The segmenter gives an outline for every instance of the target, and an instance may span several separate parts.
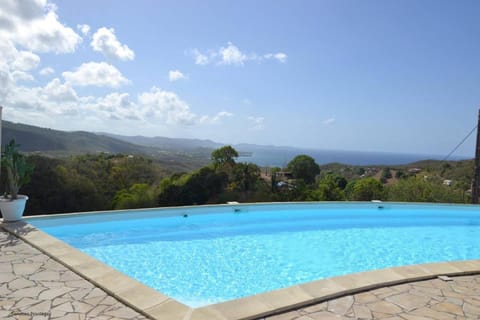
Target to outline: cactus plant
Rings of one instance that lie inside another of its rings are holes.
[[[19,190],[22,186],[30,181],[30,178],[34,168],[33,166],[27,163],[25,156],[19,153],[18,149],[19,145],[18,146],[13,138],[5,147],[4,153],[2,157],[1,162],[2,166],[4,166],[7,173],[7,181],[6,192],[5,197],[15,201],[18,197]]]

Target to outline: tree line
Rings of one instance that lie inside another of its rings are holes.
[[[57,159],[38,156],[29,156],[28,161],[36,167],[30,182],[20,191],[30,197],[26,211],[26,215],[56,213],[153,207],[162,206],[196,205],[224,203],[229,201],[248,202],[293,201],[365,201],[376,200],[391,201],[469,203],[469,195],[466,191],[470,177],[467,169],[463,180],[453,185],[444,185],[442,178],[413,175],[399,169],[394,173],[395,183],[389,183],[394,176],[389,168],[384,168],[379,177],[365,176],[365,170],[357,167],[353,173],[343,169],[321,168],[309,155],[300,155],[291,160],[285,168],[261,168],[252,163],[237,162],[238,152],[229,145],[212,151],[210,164],[192,172],[184,173],[173,173],[168,171],[158,162],[141,156],[104,154],[73,156],[65,159]],[[453,169],[450,164],[441,168],[443,173]]]

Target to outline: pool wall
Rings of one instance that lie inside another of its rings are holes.
[[[288,310],[363,291],[391,285],[434,278],[441,275],[454,276],[480,273],[480,260],[472,260],[436,263],[396,267],[364,272],[329,278],[229,301],[195,309],[189,307],[135,280],[47,234],[24,221],[13,223],[2,223],[0,227],[20,238],[80,275],[124,303],[146,316],[153,319],[190,320],[216,320],[257,319],[265,316],[283,312]],[[211,213],[212,208],[221,213],[239,208],[248,209],[248,204],[237,205],[207,206],[203,207]],[[99,213],[74,213],[67,216],[80,216]],[[174,214],[180,214],[191,207],[182,207]],[[106,217],[111,211],[100,213],[96,218]],[[362,203],[361,206],[378,206],[378,203]],[[55,219],[55,217],[49,216],[35,219]],[[350,205],[360,205],[357,203],[346,203]],[[390,205],[388,202],[381,205]]]

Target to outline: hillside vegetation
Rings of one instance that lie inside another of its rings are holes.
[[[377,195],[379,200],[407,202],[433,202],[470,203],[471,199],[470,188],[474,170],[474,160],[450,161],[425,160],[406,165],[390,166],[374,166],[370,167],[362,166],[348,166],[340,164],[332,164],[321,166],[322,172],[318,178],[320,182],[332,176],[345,179],[348,183],[343,191],[346,200],[368,200],[352,196],[352,191],[357,183],[362,183],[367,180],[376,185],[381,192]]]
[[[39,214],[164,206],[224,203],[228,201],[251,202],[280,201],[366,201],[375,200],[394,201],[470,203],[470,186],[473,174],[473,160],[455,161],[427,160],[399,166],[355,166],[335,163],[319,166],[308,154],[295,157],[283,168],[261,168],[251,163],[237,163],[239,152],[230,146],[210,150],[217,143],[207,140],[131,137],[98,135],[86,132],[65,132],[3,121],[3,142],[14,138],[21,146],[21,150],[29,154],[28,161],[36,166],[31,182],[20,191],[30,196],[26,214]],[[5,184],[3,172],[0,191]]]
[[[3,121],[2,140],[7,142],[14,138],[21,146],[21,150],[30,154],[35,154],[58,158],[66,158],[73,155],[109,153],[110,154],[122,154],[139,155],[154,159],[160,163],[169,170],[174,172],[189,171],[206,165],[209,161],[209,155],[212,150],[204,151],[191,150],[191,152],[181,152],[177,150],[138,145],[103,135],[80,131],[72,132],[62,131]]]
[[[28,194],[30,199],[27,204],[26,214],[39,214],[73,212],[101,210],[109,210],[113,208],[112,202],[117,192],[137,184],[145,184],[153,186],[172,173],[153,160],[138,156],[124,155],[96,154],[98,155],[87,155],[73,156],[68,158],[54,159],[36,155],[29,156],[28,161],[34,165],[35,169],[30,183],[23,187],[22,193]],[[2,181],[6,176],[2,174]]]
[[[211,153],[211,163],[193,171],[173,172],[157,160],[148,157],[120,154],[114,155],[105,153],[73,156],[62,158],[50,158],[38,155],[29,156],[28,161],[36,166],[31,182],[22,189],[22,193],[29,195],[30,199],[27,205],[26,215],[70,212],[185,205],[195,205],[225,203],[229,201],[250,202],[283,201],[367,201],[371,200],[425,202],[470,203],[469,187],[473,172],[473,161],[424,161],[408,165],[391,167],[367,167],[332,164],[320,166],[308,155],[300,155],[291,160],[285,168],[261,168],[253,163],[237,163],[238,152],[228,145]]]

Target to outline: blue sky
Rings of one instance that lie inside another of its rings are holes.
[[[226,143],[248,143],[282,145],[322,149],[398,152],[446,155],[476,124],[480,100],[480,24],[478,20],[480,5],[479,1],[341,1],[141,1],[3,0],[0,4],[0,101],[4,108],[4,119],[58,129],[100,131],[129,135],[163,136],[208,139]],[[473,156],[475,139],[473,135],[456,154]]]

